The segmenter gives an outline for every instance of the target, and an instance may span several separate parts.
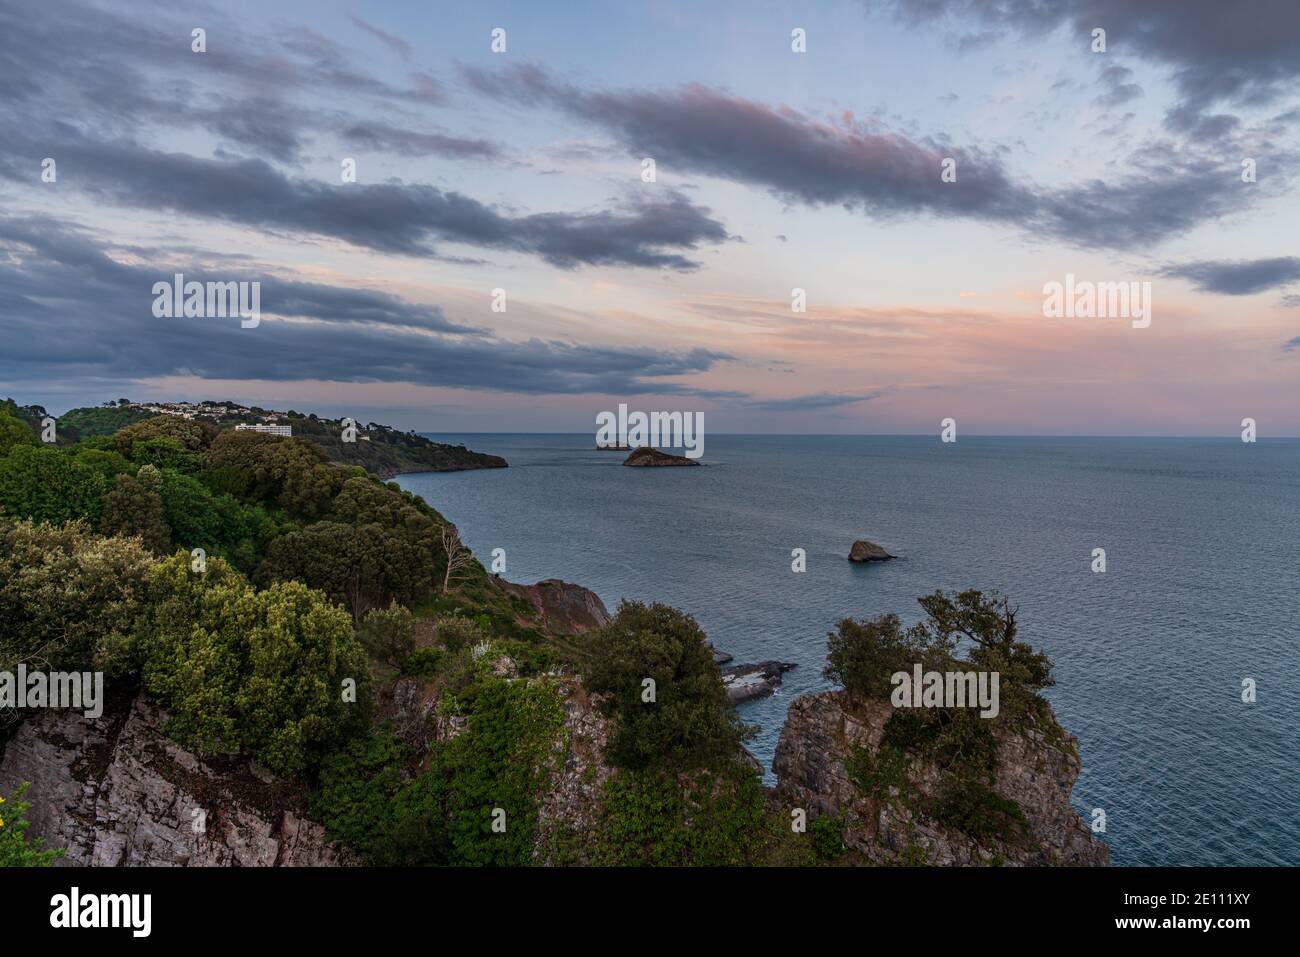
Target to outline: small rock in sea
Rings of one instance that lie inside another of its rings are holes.
[[[897,557],[886,552],[881,546],[866,540],[858,540],[853,543],[848,557],[851,562],[865,562],[890,560]]]
[[[699,466],[699,462],[693,459],[665,452],[649,447],[641,447],[633,451],[622,464],[626,466],[639,467],[676,466]]]

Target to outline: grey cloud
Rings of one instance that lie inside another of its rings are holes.
[[[744,393],[700,388],[675,380],[708,371],[731,356],[711,350],[662,351],[646,348],[594,347],[544,340],[511,341],[447,320],[439,308],[420,305],[377,291],[339,288],[269,276],[261,277],[263,320],[256,329],[241,329],[237,319],[156,319],[152,314],[152,284],[180,270],[188,278],[230,280],[253,276],[253,271],[215,275],[187,264],[141,266],[119,263],[89,237],[75,229],[27,220],[0,220],[0,331],[7,345],[0,357],[0,382],[73,379],[118,382],[171,375],[287,381],[397,382],[524,394],[661,394],[719,398],[742,397]],[[282,321],[265,317],[286,314],[308,316],[315,321]]]
[[[1300,280],[1300,257],[1278,257],[1267,259],[1232,261],[1200,261],[1170,266],[1161,270],[1161,275],[1189,280],[1200,291],[1232,295],[1248,295],[1288,285]]]
[[[862,394],[817,393],[780,399],[754,400],[744,403],[749,408],[761,411],[782,412],[794,412],[836,408],[868,401],[879,397],[883,392],[876,391]]]
[[[411,72],[406,85],[392,85],[353,65],[351,53],[323,35],[302,27],[286,28],[274,37],[247,33],[213,9],[178,17],[174,10],[158,7],[144,17],[136,7],[127,12],[73,2],[46,5],[39,16],[26,16],[13,6],[0,7],[0,85],[15,127],[44,127],[56,116],[77,124],[86,135],[107,139],[135,137],[142,128],[196,129],[214,133],[231,143],[286,161],[297,161],[304,144],[321,134],[344,135],[345,130],[371,130],[363,145],[409,155],[431,154],[456,159],[494,159],[501,150],[481,139],[460,137],[437,130],[417,111],[447,102],[442,82],[425,72]],[[196,54],[190,50],[190,30],[196,18],[208,31],[208,53]],[[336,104],[363,99],[365,118],[347,115]],[[388,121],[375,115],[382,111],[393,115]]]
[[[1153,59],[1170,68],[1177,87],[1187,102],[1199,110],[1221,99],[1249,103],[1264,103],[1292,90],[1300,71],[1300,5],[1291,0],[1179,0],[1175,2],[1138,2],[1126,0],[865,0],[866,7],[890,10],[905,22],[919,25],[943,20],[966,35],[986,36],[989,30],[1039,35],[1067,25],[1080,33],[1082,51],[1096,26],[1107,30],[1108,50]]]
[[[1106,91],[1097,97],[1097,101],[1101,106],[1112,107],[1120,106],[1143,95],[1142,86],[1130,81],[1134,71],[1122,66],[1112,65],[1103,70],[1099,81]]]
[[[501,147],[494,142],[480,138],[472,139],[453,136],[444,133],[412,131],[373,120],[347,125],[340,130],[341,135],[358,147],[409,156],[435,155],[461,159],[494,159],[502,155]]]
[[[387,32],[375,25],[355,16],[349,17],[354,25],[373,36],[390,49],[397,53],[404,59],[409,59],[412,52],[411,44],[403,39]]]
[[[681,253],[730,238],[725,229],[707,210],[672,192],[611,211],[506,215],[463,194],[418,184],[333,184],[290,178],[261,159],[223,160],[149,150],[127,141],[99,141],[69,134],[61,143],[45,144],[59,161],[61,187],[83,188],[91,197],[133,207],[177,212],[292,233],[330,237],[384,252],[428,256],[439,240],[536,255],[563,269],[584,265],[613,265],[690,270],[700,265]],[[9,168],[0,167],[0,176],[30,182],[32,173],[20,174],[11,157]],[[10,140],[15,152],[41,156],[32,143],[24,149]]]
[[[530,107],[551,106],[616,134],[630,154],[655,157],[660,165],[757,185],[787,200],[814,206],[836,204],[881,218],[912,214],[970,218],[1009,225],[1086,247],[1129,248],[1153,243],[1241,209],[1247,202],[1217,151],[1200,152],[1185,144],[1156,141],[1129,156],[1124,177],[1110,183],[1096,180],[1054,189],[1038,188],[1005,170],[999,155],[930,138],[913,139],[873,122],[821,122],[787,107],[773,107],[697,85],[664,92],[586,92],[530,64],[500,70],[464,69],[468,84],[484,95]],[[948,156],[956,161],[957,183],[941,183],[940,164]]]

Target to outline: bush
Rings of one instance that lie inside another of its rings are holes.
[[[818,857],[825,861],[833,861],[843,856],[847,849],[843,836],[843,825],[838,818],[831,816],[823,816],[813,820],[809,826],[809,834]]]
[[[754,863],[761,848],[763,825],[763,793],[756,771],[734,763],[720,772],[700,771],[680,775],[657,769],[621,772],[607,780],[601,807],[601,818],[593,845],[593,864],[624,866],[741,866]]]
[[[664,605],[624,602],[610,625],[583,636],[580,653],[587,686],[592,692],[610,695],[601,707],[613,723],[606,755],[613,764],[634,769],[656,767],[684,769],[724,766],[735,761],[743,743],[754,731],[741,723],[729,705],[720,674],[704,634],[691,616]],[[654,701],[644,700],[647,679],[654,680]]]
[[[395,821],[394,799],[403,785],[401,766],[406,758],[406,749],[388,728],[381,728],[364,737],[355,739],[342,749],[331,754],[322,764],[319,787],[313,795],[311,804],[313,816],[324,825],[330,840],[341,841],[363,852],[373,863],[386,865],[404,863],[400,849],[393,845]]]
[[[78,522],[58,527],[42,524],[0,521],[0,664],[0,670],[12,671],[19,662],[55,670],[103,670],[116,674],[131,669],[127,645],[134,622],[147,600],[151,558],[136,539],[94,537]]]
[[[457,652],[465,648],[471,648],[489,640],[491,636],[481,621],[457,616],[447,616],[436,620],[436,637],[449,652]]]
[[[205,573],[192,573],[188,556],[182,553],[157,565],[151,576],[151,602],[136,635],[145,661],[144,682],[172,714],[167,731],[180,741],[210,753],[244,753],[279,771],[300,776],[311,772],[330,747],[363,719],[368,671],[364,652],[355,639],[349,614],[299,582],[280,583],[256,592],[223,559],[209,558]],[[349,680],[356,693],[349,702],[343,694]]]
[[[33,446],[38,444],[36,436],[27,423],[5,411],[0,410],[0,457],[6,456],[14,447],[22,445]]]
[[[362,618],[357,630],[358,639],[371,658],[402,671],[414,650],[413,617],[410,611],[394,601],[385,609],[373,609]]]

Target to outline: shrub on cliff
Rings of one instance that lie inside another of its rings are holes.
[[[692,617],[665,605],[624,602],[609,625],[586,635],[580,643],[580,666],[590,691],[610,695],[601,706],[613,724],[606,755],[613,764],[632,769],[660,767],[680,769],[718,767],[735,761],[743,742],[754,733],[730,709],[720,674],[704,634]]]
[[[115,673],[124,669],[126,640],[147,597],[147,582],[152,559],[137,539],[100,537],[90,534],[81,522],[57,527],[25,521],[0,523],[0,670],[12,671],[18,663],[56,670],[101,669]]]
[[[758,863],[764,835],[764,799],[759,777],[753,769],[733,761],[717,770],[676,773],[659,769],[624,771],[608,779],[602,798],[601,811],[592,850],[592,864],[622,866],[740,866]]]
[[[276,770],[297,776],[312,771],[326,751],[363,718],[368,670],[364,652],[354,636],[351,617],[299,582],[278,583],[260,592],[253,589],[224,560],[209,557],[205,572],[192,572],[189,556],[181,553],[157,565],[151,575],[149,608],[138,625],[138,646],[144,662],[145,685],[172,714],[166,730],[180,741],[211,753],[243,753]]]
[[[939,796],[914,806],[913,810],[964,833],[981,843],[1018,841],[1026,832],[1025,815],[1015,801],[1000,796],[994,789],[999,755],[993,724],[1018,734],[1033,725],[1051,738],[1061,733],[1039,691],[1053,684],[1050,659],[1019,639],[1016,612],[1003,596],[970,590],[951,596],[938,592],[918,599],[926,618],[904,631],[896,615],[882,615],[870,621],[844,620],[830,637],[826,677],[841,682],[849,693],[889,701],[895,688],[890,677],[897,672],[911,674],[916,663],[926,672],[973,671],[999,674],[997,718],[984,719],[976,707],[896,708],[887,719],[877,750],[856,746],[845,763],[850,778],[862,791],[880,801],[911,800],[908,774],[915,760],[930,762],[946,775]]]

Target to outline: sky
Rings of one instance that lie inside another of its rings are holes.
[[[1300,5],[1292,0],[848,0],[822,3],[720,2],[182,2],[60,2],[0,9],[0,394],[58,411],[113,399],[229,399],[434,431],[591,431],[601,410],[702,411],[709,432],[937,434],[949,417],[963,434],[1237,436],[1249,416],[1263,437],[1300,436]],[[153,285],[181,273],[187,280],[260,283],[261,322],[245,329],[237,318],[155,316]],[[1046,284],[1150,283],[1150,324],[1113,316],[1045,317]]]

